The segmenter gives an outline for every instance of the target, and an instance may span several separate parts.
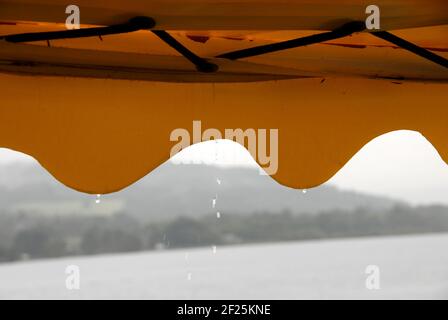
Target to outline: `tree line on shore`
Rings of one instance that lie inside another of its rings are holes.
[[[181,215],[168,221],[155,221],[145,224],[128,214],[122,213],[111,216],[61,215],[46,216],[29,213],[0,213],[0,262],[80,255],[88,255],[170,249],[192,247],[306,240],[336,238],[410,234],[448,232],[448,207],[440,206],[426,206],[418,207],[396,206],[383,212],[360,208],[353,211],[332,210],[314,214],[305,214],[260,212],[247,215],[232,213],[222,213],[220,218],[213,214],[193,218]]]

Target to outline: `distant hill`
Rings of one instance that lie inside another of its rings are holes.
[[[134,185],[123,191],[112,195],[103,196],[101,204],[96,205],[94,196],[78,193],[63,186],[52,177],[42,168],[36,164],[21,164],[0,165],[0,210],[19,212],[23,211],[47,214],[65,214],[69,213],[88,214],[104,214],[124,211],[144,220],[168,218],[179,215],[196,216],[216,213],[216,211],[243,214],[258,212],[272,212],[313,213],[333,209],[353,210],[360,207],[383,210],[402,203],[391,199],[341,190],[327,185],[303,192],[281,186],[268,176],[259,175],[258,170],[247,168],[224,168],[202,165],[177,165],[166,163]],[[218,196],[216,209],[212,209],[212,199]],[[222,183],[218,184],[217,179]]]

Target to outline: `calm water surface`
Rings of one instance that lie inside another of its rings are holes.
[[[210,248],[89,257],[81,257],[0,265],[0,298],[41,299],[231,299],[391,299],[448,299],[448,235],[420,236],[332,240],[324,241],[217,248]],[[81,289],[76,291],[68,291],[65,285],[66,277],[65,270],[68,265],[78,265],[81,272]],[[367,290],[365,285],[366,277],[365,270],[368,265],[376,265],[381,269],[380,290]]]

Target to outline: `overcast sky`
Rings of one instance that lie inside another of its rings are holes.
[[[436,202],[448,204],[448,167],[438,154],[434,147],[419,133],[408,131],[396,131],[382,136],[370,142],[340,171],[328,182],[342,188],[382,195],[404,200],[417,204],[432,203]],[[207,142],[192,146],[179,154],[174,158],[174,162],[193,162],[198,163],[203,162],[212,164],[217,162],[222,165],[258,166],[245,148],[233,142],[223,140],[218,143],[212,142]],[[19,161],[25,162],[35,161],[26,155],[4,149],[0,149],[0,165]]]

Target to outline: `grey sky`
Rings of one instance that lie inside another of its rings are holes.
[[[379,137],[368,144],[341,170],[328,182],[342,188],[382,195],[405,200],[415,204],[421,204],[438,202],[448,204],[448,167],[431,144],[419,133],[408,131],[397,131]],[[219,164],[224,166],[229,165],[257,166],[247,150],[234,142],[222,140],[217,143],[212,141],[192,146],[179,154],[172,160],[175,162]],[[35,161],[27,156],[10,150],[0,149],[0,165],[18,161]]]

